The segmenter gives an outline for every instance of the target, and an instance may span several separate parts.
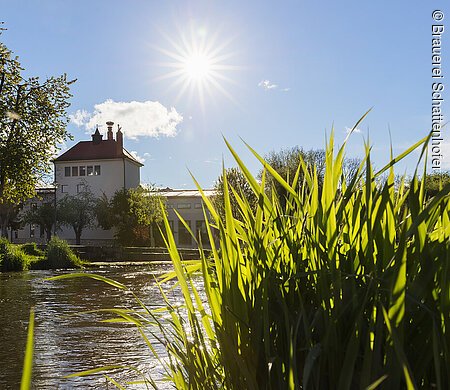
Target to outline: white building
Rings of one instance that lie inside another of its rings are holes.
[[[86,186],[97,197],[104,195],[109,199],[119,190],[134,188],[140,186],[140,169],[143,165],[132,156],[123,146],[123,135],[119,127],[114,140],[113,128],[114,122],[107,122],[107,132],[105,140],[97,128],[92,136],[92,140],[79,142],[54,160],[55,184],[53,191],[53,200],[54,204],[67,195],[75,195],[83,191]],[[188,232],[175,213],[174,208],[178,211],[196,235],[201,231],[203,244],[207,242],[206,230],[201,198],[201,194],[195,190],[172,190],[167,188],[161,192],[167,198],[168,216],[177,244],[181,247],[196,247],[196,243],[191,238]],[[113,244],[114,230],[105,230],[98,228],[84,230],[81,239],[81,244],[92,245],[98,245]],[[45,235],[38,233],[39,227],[27,226],[13,233],[14,242],[20,243],[30,241],[45,242]],[[72,228],[64,228],[58,232],[58,236],[65,239],[70,243],[75,243],[75,236]],[[38,198],[27,202],[35,206],[40,203],[49,202],[47,192],[45,200]],[[212,195],[212,190],[206,190],[207,196]]]
[[[205,221],[202,203],[202,196],[198,190],[180,190],[164,189],[161,193],[167,200],[168,219],[177,245],[184,248],[197,247],[197,245],[184,225],[178,217],[175,210],[179,213],[194,234],[198,238],[199,236],[204,247],[210,247]],[[204,190],[204,194],[209,197],[213,195],[213,190]]]
[[[97,197],[105,194],[109,197],[119,190],[138,187],[140,183],[140,169],[143,165],[132,156],[123,146],[123,135],[119,127],[116,133],[116,139],[114,139],[112,130],[113,122],[107,122],[108,129],[105,141],[97,128],[90,141],[81,141],[54,160],[55,174],[55,181],[57,188],[57,200],[66,195],[74,195],[82,191],[86,184]]]

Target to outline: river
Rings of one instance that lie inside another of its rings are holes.
[[[20,384],[30,308],[35,306],[35,345],[33,379],[33,389],[114,389],[101,374],[78,378],[63,378],[67,375],[105,365],[123,365],[134,366],[144,373],[160,379],[162,369],[149,350],[135,326],[124,324],[99,322],[100,315],[91,313],[79,314],[85,311],[115,307],[126,308],[136,308],[136,303],[131,295],[99,281],[88,278],[81,278],[52,281],[44,280],[49,277],[62,274],[68,271],[30,271],[22,272],[0,273],[0,389],[18,389]],[[171,265],[163,264],[151,264],[146,266],[132,267],[105,267],[84,271],[101,275],[118,281],[130,287],[147,306],[152,309],[162,306],[162,300],[154,278],[171,269]],[[111,373],[111,377],[123,384],[128,381],[139,380],[139,375],[131,370],[118,370]],[[133,385],[129,388],[147,388],[142,385]],[[176,292],[170,291],[171,297],[177,300]],[[165,387],[161,382],[159,388]]]

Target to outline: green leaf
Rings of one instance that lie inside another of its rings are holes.
[[[31,384],[33,365],[34,340],[34,316],[35,318],[34,307],[30,311],[26,349],[23,368],[22,375],[20,390],[27,390],[31,388]]]

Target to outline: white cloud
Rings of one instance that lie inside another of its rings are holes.
[[[288,87],[286,88],[281,89],[282,92],[287,92],[291,90],[292,89]]]
[[[354,128],[350,127],[345,127],[345,130],[348,135],[352,130]],[[353,133],[361,133],[362,131],[361,129],[357,128],[356,127],[353,131]]]
[[[139,154],[135,151],[130,151],[130,154],[138,161],[143,164],[146,160],[146,159],[138,155]]]
[[[266,90],[276,89],[278,86],[278,85],[273,83],[268,80],[263,80],[259,82],[258,87],[260,87]]]
[[[204,163],[209,164],[219,164],[219,162],[220,162],[218,158],[212,158],[214,159],[210,159],[204,160]]]
[[[168,109],[159,102],[149,101],[140,102],[136,101],[126,102],[115,102],[109,99],[102,103],[96,104],[92,113],[82,110],[78,110],[75,114],[70,116],[72,122],[80,127],[84,126],[86,130],[92,131],[98,125],[103,125],[108,121],[112,121],[120,125],[125,137],[133,139],[144,136],[151,137],[156,137],[163,136],[172,137],[176,135],[178,130],[177,125],[181,123],[183,118],[174,107]]]
[[[145,152],[143,156],[146,161],[155,161],[155,158],[150,154],[151,153]]]
[[[76,114],[69,115],[70,121],[78,127],[81,127],[85,125],[90,118],[91,114],[85,110],[78,110],[74,113]]]
[[[63,142],[58,145],[52,145],[50,148],[50,149],[49,153],[51,157],[49,158],[53,159],[56,158],[68,150],[68,147],[66,143],[64,142]]]

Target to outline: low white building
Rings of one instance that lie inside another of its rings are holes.
[[[203,210],[201,193],[197,190],[174,190],[167,188],[160,193],[167,199],[168,220],[178,246],[186,248],[197,247],[197,245],[184,225],[175,212],[176,209],[196,237],[201,240],[204,247],[209,247],[209,240],[206,228],[205,219]],[[209,197],[215,193],[211,190],[204,190],[204,194]]]
[[[123,147],[123,135],[119,127],[114,140],[113,128],[114,122],[107,122],[107,132],[105,140],[97,128],[91,140],[79,142],[54,160],[54,187],[46,189],[44,198],[38,189],[38,198],[28,201],[24,208],[36,207],[40,204],[51,201],[55,204],[66,195],[75,195],[83,191],[87,187],[97,197],[104,195],[109,199],[119,190],[134,188],[140,186],[140,168],[144,165]],[[174,190],[167,188],[160,193],[167,198],[168,218],[178,246],[188,248],[196,247],[196,244],[174,211],[176,209],[185,220],[197,237],[201,233],[203,243],[207,242],[205,222],[202,206],[201,194],[196,190]],[[81,239],[81,244],[90,245],[98,245],[113,244],[114,230],[105,230],[98,228],[84,230]],[[32,241],[44,243],[46,238],[38,227],[28,225],[12,233],[13,242],[20,243]],[[58,236],[65,239],[70,243],[75,243],[75,237],[73,229],[67,227],[57,231]],[[208,196],[212,195],[212,190],[205,190]]]

